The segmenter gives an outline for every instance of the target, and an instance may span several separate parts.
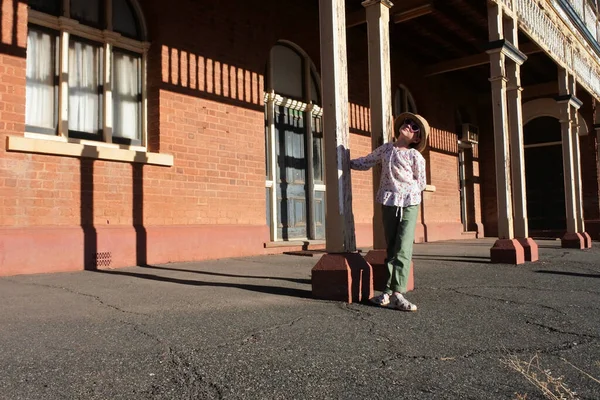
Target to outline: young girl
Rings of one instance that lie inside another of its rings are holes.
[[[351,160],[350,165],[352,169],[366,170],[378,163],[382,163],[381,179],[375,202],[382,204],[383,224],[387,246],[386,262],[389,273],[386,289],[382,294],[371,299],[373,303],[383,307],[390,307],[405,311],[417,311],[417,306],[406,299],[402,294],[405,293],[410,270],[418,206],[421,202],[421,192],[425,189],[426,183],[425,158],[420,154],[426,147],[429,128],[427,121],[419,115],[404,112],[394,121],[394,142],[384,144],[365,157]]]

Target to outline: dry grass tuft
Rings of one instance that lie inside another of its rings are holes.
[[[499,360],[510,368],[518,372],[524,377],[543,394],[545,398],[553,400],[577,400],[576,392],[569,389],[563,381],[563,377],[554,377],[549,369],[544,369],[541,365],[537,353],[528,361],[520,360],[515,354]],[[527,394],[520,394],[516,393],[516,400],[527,400]]]

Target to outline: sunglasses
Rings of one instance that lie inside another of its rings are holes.
[[[403,124],[408,126],[414,134],[420,131],[420,126],[413,120],[409,118],[408,118],[404,120]]]

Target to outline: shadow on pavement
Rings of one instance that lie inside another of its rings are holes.
[[[585,273],[569,272],[562,271],[542,270],[537,270],[534,272],[538,273],[549,274],[562,275],[578,277],[591,278],[600,278],[600,274],[589,274]]]
[[[239,278],[265,279],[282,280],[288,281],[293,283],[304,284],[311,284],[311,280],[309,279],[277,277],[271,276],[263,276],[243,275],[239,275],[220,273],[185,269],[173,268],[150,265],[141,265],[140,268],[149,269],[163,270],[168,271],[183,272],[194,273],[212,276]]]
[[[162,282],[196,286],[219,287],[235,288],[263,293],[301,298],[312,298],[312,292],[309,290],[272,286],[217,282],[208,282],[167,277],[149,274],[111,270],[97,270],[94,272],[112,275],[119,275]]]
[[[415,254],[413,256],[413,260],[436,261],[459,262],[467,263],[471,263],[490,264],[490,260],[489,257],[475,256],[467,256],[437,255],[433,255],[425,254],[421,255]]]

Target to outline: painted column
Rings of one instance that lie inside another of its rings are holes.
[[[596,146],[597,150],[596,159],[596,179],[600,174],[600,104],[596,101],[594,105],[594,129],[596,133]]]
[[[583,204],[583,190],[582,183],[581,162],[579,122],[579,115],[578,111],[582,105],[582,102],[572,102],[573,111],[572,126],[572,136],[573,146],[575,186],[576,221],[577,231],[583,238],[584,242],[584,248],[592,248],[592,239],[586,231]],[[569,83],[570,91],[576,99],[576,82],[574,76],[570,76]]]
[[[321,75],[323,99],[323,113],[325,163],[327,191],[327,217],[326,230],[327,252],[332,253],[356,252],[349,163],[349,120],[345,12],[344,0],[320,0],[321,65]]]
[[[508,80],[507,96],[510,138],[510,167],[511,171],[514,230],[515,237],[523,247],[526,261],[537,261],[539,257],[538,247],[534,240],[528,237],[528,227],[524,150],[523,129],[522,94],[520,67],[527,57],[518,50],[518,25],[516,19],[510,17],[505,23],[506,44],[514,57],[506,57],[506,72]]]
[[[368,29],[369,85],[371,124],[371,137],[372,151],[386,142],[393,129],[391,94],[390,52],[389,41],[389,9],[394,5],[388,0],[366,0],[361,3],[366,9],[366,16]],[[386,249],[386,243],[383,228],[381,206],[374,201],[373,232],[373,249]],[[379,167],[373,169],[373,198],[374,200],[379,186],[381,171]]]
[[[592,248],[592,243],[591,238],[585,228],[585,222],[583,206],[583,192],[582,183],[581,162],[579,120],[578,107],[574,109],[572,129],[572,135],[574,158],[575,191],[576,219],[577,232],[582,235],[584,242],[584,248]],[[575,88],[576,86],[573,80],[573,93],[575,93]]]
[[[373,294],[371,266],[356,251],[349,162],[349,126],[345,12],[345,0],[319,0],[321,65],[325,166],[327,212],[326,217],[326,249],[328,254],[324,255],[312,270],[312,294],[318,298],[345,301],[349,302],[365,300]]]
[[[503,31],[503,14],[501,6],[497,4],[488,4],[488,15],[490,46],[490,50],[487,51],[490,56],[490,62],[492,98],[496,178],[496,183],[498,218],[498,239],[490,251],[491,261],[495,263],[509,263],[518,264],[525,263],[523,247],[514,238],[510,168],[509,143],[509,129],[507,99],[507,80],[505,60],[507,55]]]
[[[567,231],[561,240],[562,247],[575,248],[583,249],[585,244],[582,236],[579,232],[577,212],[578,212],[576,191],[577,187],[576,182],[576,176],[573,140],[573,126],[574,114],[582,103],[574,96],[573,90],[572,79],[566,70],[559,68],[559,74],[558,78],[559,88],[559,95],[557,98],[560,108],[561,116],[560,120],[561,128],[564,182],[565,196],[566,219]]]

